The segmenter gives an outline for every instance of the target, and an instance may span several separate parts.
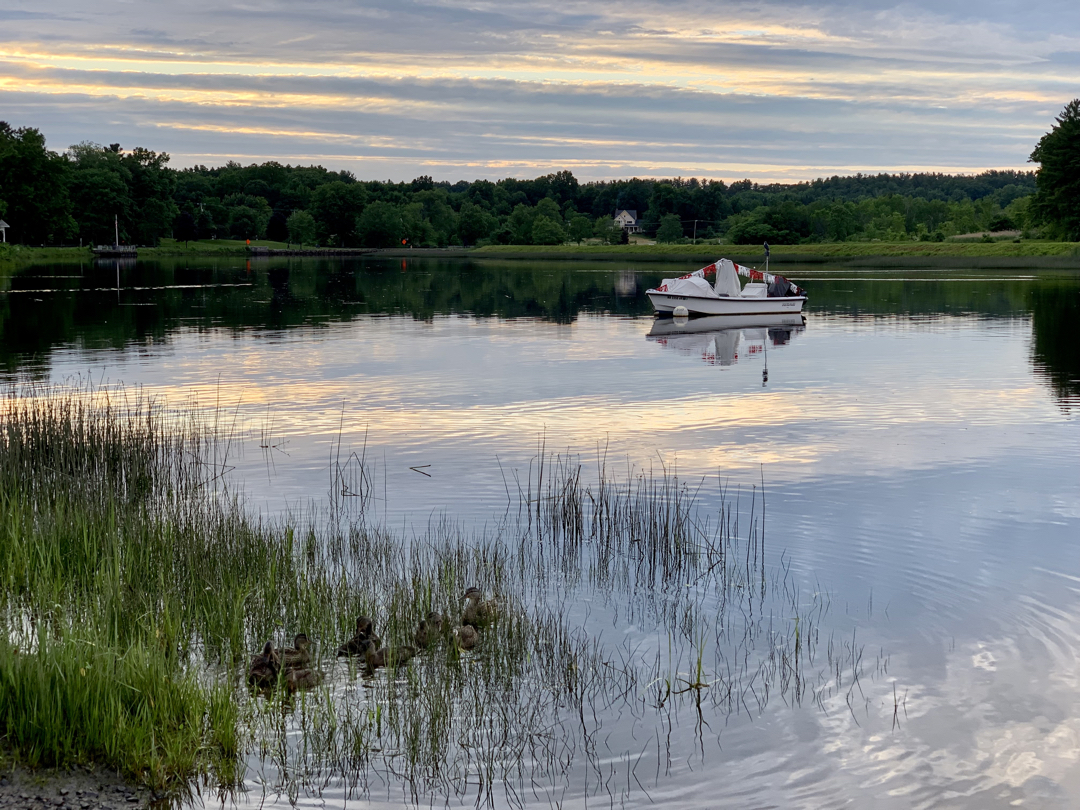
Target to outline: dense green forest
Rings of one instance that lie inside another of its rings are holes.
[[[1028,233],[1046,219],[1031,205],[1036,191],[1035,172],[993,171],[973,176],[934,174],[888,174],[835,177],[788,185],[689,179],[635,179],[581,183],[568,170],[528,180],[437,182],[426,176],[401,183],[358,180],[351,172],[276,163],[171,169],[167,153],[82,142],[61,153],[49,150],[40,131],[0,124],[0,216],[9,221],[8,240],[25,244],[112,244],[115,216],[121,244],[156,245],[163,236],[179,239],[266,239],[305,245],[387,247],[408,243],[417,246],[618,242],[628,237],[611,219],[618,209],[636,210],[644,233],[662,242],[717,238],[735,244],[935,240],[970,232],[1020,230]]]

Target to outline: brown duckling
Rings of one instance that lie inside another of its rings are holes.
[[[443,615],[434,611],[430,611],[425,618],[420,622],[414,635],[414,643],[418,648],[423,649],[429,646],[440,637],[449,634],[449,623]]]
[[[433,628],[438,632],[444,635],[450,635],[452,631],[451,623],[449,617],[435,611],[430,611],[427,616],[427,620],[429,628]]]
[[[494,620],[498,612],[498,603],[494,600],[481,601],[482,597],[481,591],[475,587],[469,587],[463,596],[467,603],[462,615],[462,625],[468,625],[478,628],[482,628]]]
[[[380,638],[374,633],[371,617],[362,616],[357,619],[355,635],[337,649],[337,657],[363,655],[368,641],[373,641],[377,646],[380,642]]]
[[[465,651],[471,650],[475,648],[479,642],[479,634],[475,627],[468,625],[463,625],[454,629],[453,634],[456,642],[459,649]]]
[[[261,653],[253,657],[249,668],[248,681],[251,685],[261,688],[269,688],[275,686],[280,670],[280,664],[271,642],[267,641]]]
[[[278,651],[282,668],[286,670],[305,668],[311,659],[309,640],[305,633],[299,633],[294,638],[294,647],[285,647]]]
[[[409,646],[404,646],[391,649],[386,647],[376,649],[374,641],[368,641],[365,653],[365,658],[368,670],[372,672],[376,669],[382,667],[401,667],[414,657],[417,652],[416,648]]]
[[[427,648],[435,639],[437,635],[437,628],[429,626],[427,618],[420,621],[414,633],[414,644],[419,649]]]
[[[314,688],[321,684],[323,680],[323,674],[315,670],[308,668],[288,670],[285,676],[286,688],[290,694],[300,691]]]

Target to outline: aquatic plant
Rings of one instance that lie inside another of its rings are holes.
[[[585,794],[610,792],[612,761],[625,764],[627,790],[634,779],[628,752],[604,757],[597,742],[598,715],[614,710],[658,727],[651,757],[665,757],[660,731],[684,708],[722,715],[763,712],[771,699],[820,702],[856,686],[862,664],[858,644],[819,636],[828,598],[804,598],[783,569],[766,569],[762,490],[754,486],[746,499],[721,487],[718,514],[703,516],[697,498],[710,481],[685,482],[671,465],[614,475],[600,452],[594,476],[579,458],[539,449],[531,467],[515,475],[517,498],[497,525],[477,533],[443,517],[410,536],[392,531],[369,514],[370,476],[364,453],[335,453],[327,508],[273,520],[252,516],[224,484],[237,440],[227,413],[192,402],[177,409],[133,391],[84,387],[9,389],[0,409],[0,734],[15,757],[31,765],[92,761],[122,770],[181,800],[198,780],[230,794],[265,769],[264,789],[293,797],[335,781],[355,796],[399,788],[408,801],[474,794],[485,803],[517,805],[566,792],[573,773],[582,774]],[[459,617],[465,590],[474,585],[499,598],[499,610],[473,652],[439,639],[409,664],[365,676],[357,659],[335,659],[337,645],[352,635],[357,615],[376,616],[376,630],[391,647],[410,643],[418,621],[433,610]],[[313,641],[315,666],[325,668],[327,680],[310,691],[253,693],[243,685],[247,658],[268,639],[280,644],[303,630]],[[611,605],[620,621],[657,629],[655,641],[610,643],[590,631],[579,601],[585,593]]]

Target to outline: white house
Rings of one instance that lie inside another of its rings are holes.
[[[616,212],[614,219],[615,223],[624,230],[630,233],[636,233],[641,231],[636,210],[630,210],[622,209]]]

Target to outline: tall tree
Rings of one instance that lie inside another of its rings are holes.
[[[356,233],[357,219],[363,210],[367,197],[364,189],[359,184],[336,180],[317,187],[312,194],[310,212],[318,221],[321,238],[343,245],[352,241]]]
[[[159,153],[140,147],[120,157],[130,176],[129,192],[133,207],[130,226],[136,243],[147,245],[157,245],[162,235],[168,234],[179,210],[173,198],[177,187],[176,172],[167,167],[170,157],[166,152]]]
[[[290,215],[287,221],[288,238],[290,242],[298,243],[302,248],[304,244],[311,244],[315,242],[317,228],[315,219],[306,210],[297,210]]]
[[[366,247],[387,248],[397,246],[404,233],[404,227],[401,210],[396,206],[384,201],[377,201],[366,207],[358,220],[356,228],[361,242]]]
[[[662,216],[656,235],[657,242],[668,243],[677,241],[683,237],[683,231],[681,223],[677,214],[669,213]]]
[[[70,178],[70,191],[80,236],[89,244],[112,244],[118,230],[120,243],[131,243],[135,237],[132,225],[134,206],[131,197],[131,172],[122,160],[119,144],[107,147],[88,142],[70,146],[67,156],[72,166]]]
[[[287,222],[287,218],[283,212],[275,211],[270,218],[268,222],[266,234],[267,239],[273,241],[284,242],[288,241],[289,237]]]
[[[464,245],[473,245],[478,240],[485,237],[490,233],[494,226],[493,218],[479,206],[465,201],[461,206],[458,221],[458,233]]]
[[[590,237],[593,231],[593,223],[586,216],[579,214],[575,214],[570,218],[569,225],[569,237],[579,244],[584,240]]]
[[[1037,220],[1047,224],[1056,234],[1073,241],[1080,240],[1080,99],[1074,99],[1064,109],[1052,130],[1042,137],[1030,157],[1031,161],[1040,164],[1036,177],[1037,191],[1031,206],[1031,211]]]
[[[190,240],[194,240],[198,238],[198,230],[196,221],[192,213],[185,211],[179,214],[176,218],[173,225],[173,238],[178,241],[184,241],[186,245]]]
[[[532,243],[540,245],[555,245],[562,244],[566,238],[565,232],[558,222],[543,214],[539,214],[534,221],[532,232]]]
[[[30,128],[13,128],[5,122],[0,121],[0,198],[5,204],[4,218],[11,226],[7,234],[7,240],[24,243],[40,243],[60,241],[76,234],[76,225],[71,215],[71,204],[67,187],[68,164],[62,157],[46,148],[44,138],[38,130]]]

